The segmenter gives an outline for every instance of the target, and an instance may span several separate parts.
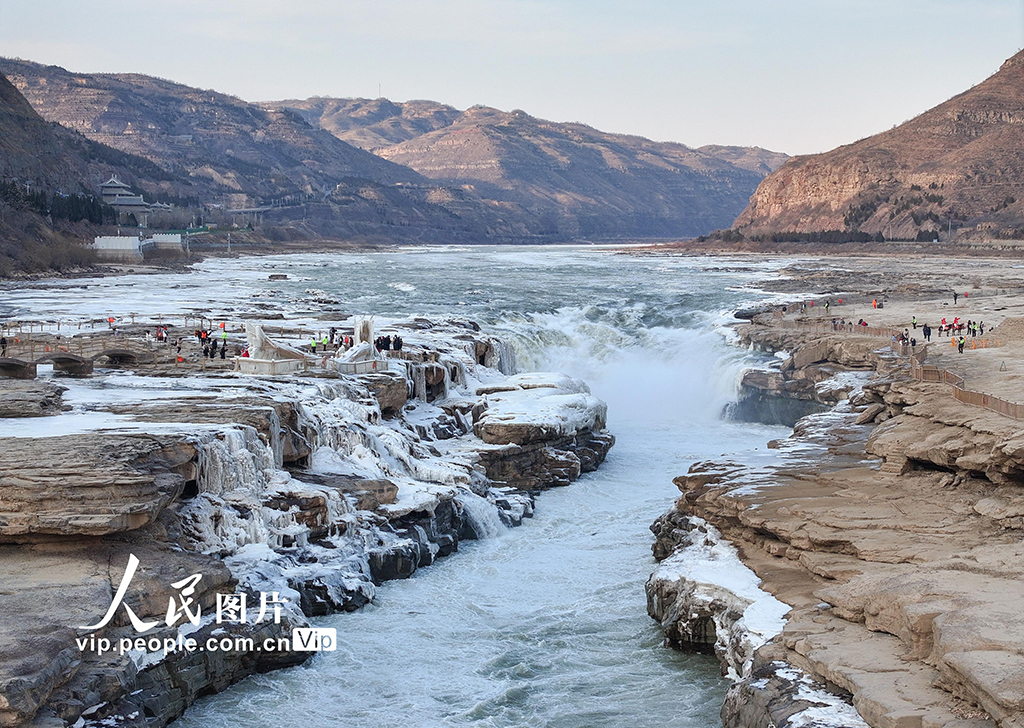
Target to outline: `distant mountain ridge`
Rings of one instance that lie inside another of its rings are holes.
[[[284,236],[438,242],[539,242],[602,238],[690,237],[731,223],[762,178],[786,159],[785,155],[754,148],[709,146],[700,149],[601,131],[582,124],[549,122],[518,111],[507,112],[479,106],[463,111],[436,102],[322,98],[255,104],[221,93],[136,74],[86,74],[20,60],[0,59],[0,68],[43,118],[79,132],[90,140],[149,160],[155,173],[125,180],[148,196],[262,211],[260,219]]]
[[[453,107],[432,101],[416,100],[398,103],[385,99],[313,97],[303,100],[288,100],[263,103],[267,108],[290,109],[298,113],[312,126],[324,129],[343,141],[366,150],[371,151],[403,142],[453,124],[463,113]]]
[[[344,143],[327,133],[311,127],[293,112],[266,110],[235,97],[138,74],[84,74],[25,61],[0,58],[0,68],[40,114],[95,141],[147,158],[181,180],[168,186],[167,192],[236,203],[240,206],[287,196],[329,191],[341,179],[363,179],[389,184],[398,182],[415,183],[421,181],[416,173]]]
[[[982,234],[1004,237],[1024,235],[1024,51],[1007,60],[997,73],[981,83],[893,129],[822,154],[794,157],[762,182],[734,226],[746,235],[763,235],[789,231],[810,232],[833,230],[881,234],[888,239],[945,237],[950,229],[963,235]]]
[[[483,196],[515,204],[557,221],[559,232],[570,235],[630,234],[662,236],[691,235],[729,222],[729,211],[742,209],[760,178],[781,166],[788,156],[756,148],[713,146],[694,149],[678,143],[656,142],[641,137],[607,133],[579,123],[560,123],[539,119],[519,110],[508,112],[479,105],[463,111],[431,101],[394,102],[387,100],[316,98],[268,103],[269,108],[288,108],[344,140],[371,150],[388,160],[407,166],[429,178],[453,184],[471,185]]]

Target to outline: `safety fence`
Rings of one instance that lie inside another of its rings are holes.
[[[830,321],[798,321],[781,319],[778,323],[783,328],[800,330],[826,334],[831,333],[840,333],[890,338],[903,332],[899,330],[889,327],[876,327],[859,325],[849,322],[842,326],[833,327]]]
[[[1024,419],[1024,405],[986,394],[966,389],[963,377],[952,372],[929,365],[919,366],[911,365],[911,376],[918,381],[951,384],[953,397],[963,403],[980,406],[1015,419]]]

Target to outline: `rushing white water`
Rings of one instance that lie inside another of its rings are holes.
[[[722,310],[761,296],[752,287],[778,263],[708,259],[654,259],[583,248],[529,249],[465,248],[378,253],[207,261],[195,274],[84,282],[78,312],[84,315],[179,314],[206,308],[219,317],[264,305],[315,324],[332,311],[383,316],[462,314],[512,342],[519,371],[554,370],[587,380],[594,394],[608,402],[609,428],[619,439],[601,470],[540,498],[535,516],[518,529],[498,529],[475,501],[467,508],[489,539],[460,545],[460,554],[378,589],[375,603],[359,612],[317,619],[316,624],[338,628],[340,646],[298,668],[255,677],[197,704],[175,725],[208,728],[273,725],[286,720],[308,726],[610,726],[714,726],[726,687],[713,657],[683,655],[660,647],[660,630],[646,615],[643,584],[652,569],[650,524],[679,494],[670,481],[695,461],[731,453],[739,459],[764,456],[764,443],[784,431],[721,420],[722,407],[732,398],[744,352],[729,348],[712,328]],[[5,301],[14,317],[39,312],[56,319],[70,316],[57,290],[44,286],[10,291]],[[288,281],[267,281],[269,272],[289,274]],[[136,298],[140,286],[159,296]]]

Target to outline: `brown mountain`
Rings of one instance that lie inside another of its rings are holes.
[[[518,110],[510,112],[479,106],[460,112],[448,106],[426,101],[399,103],[382,100],[313,98],[306,101],[275,102],[273,106],[294,108],[308,119],[348,141],[365,146],[386,159],[403,164],[432,179],[465,186],[484,197],[520,207],[545,221],[545,229],[567,236],[687,236],[730,223],[760,179],[781,164],[787,156],[760,149],[712,146],[694,150],[681,144],[656,142],[640,137],[606,133],[580,123],[559,123],[538,119]]]
[[[431,101],[416,100],[398,103],[383,99],[345,99],[326,97],[314,97],[304,100],[287,100],[263,104],[270,108],[287,108],[296,111],[312,126],[324,129],[343,141],[369,151],[403,142],[429,132],[449,126],[457,120],[461,112],[450,106]]]
[[[743,207],[759,180],[784,157],[757,149],[710,147],[701,149],[602,132],[584,125],[547,122],[523,113],[477,107],[461,112],[438,103],[324,99],[257,105],[223,94],[136,74],[86,74],[24,61],[0,59],[0,67],[43,118],[78,132],[90,140],[150,160],[158,173],[124,180],[150,197],[183,204],[220,203],[230,208],[270,207],[261,218],[283,238],[315,236],[441,242],[446,240],[508,242],[571,240],[580,237],[686,237],[727,225]],[[338,137],[375,149],[375,155]]]
[[[0,59],[0,67],[43,118],[60,124],[108,146],[147,158],[181,181],[165,192],[245,207],[292,195],[325,193],[341,180],[369,180],[386,184],[420,182],[420,175],[345,143],[306,122],[296,114],[285,110],[268,110],[231,96],[137,74],[85,74],[19,60]]]
[[[99,149],[149,164],[150,175],[122,175],[122,179],[152,198],[193,205],[213,203],[235,208],[272,207],[260,215],[264,234],[278,241],[322,237],[356,240],[412,242],[548,240],[542,220],[519,207],[482,199],[475,193],[428,180],[412,170],[345,143],[322,129],[311,127],[299,114],[288,109],[268,109],[228,96],[137,74],[83,74],[20,60],[0,59],[0,70],[6,70],[37,111],[62,133]],[[104,177],[92,170],[84,185],[93,190]],[[231,222],[235,216],[199,211],[207,219],[221,215],[221,222]],[[105,145],[146,157],[133,157]]]
[[[1007,60],[996,74],[969,90],[888,131],[826,153],[793,158],[761,183],[746,209],[734,223],[746,235],[837,230],[882,234],[887,238],[931,237],[934,233],[960,229],[960,234],[1015,235],[1024,223],[1024,51]]]
[[[59,270],[90,264],[92,255],[79,243],[99,231],[112,214],[94,194],[94,180],[107,179],[114,173],[124,179],[148,179],[157,184],[170,178],[164,171],[149,161],[105,146],[40,117],[9,80],[0,73],[0,277],[19,272]]]
[[[98,144],[57,124],[45,121],[10,81],[0,72],[0,181],[17,181],[32,188],[69,193],[81,193],[92,192],[91,178],[108,178],[112,173],[126,177],[141,176],[159,179],[166,177],[165,173],[148,161]]]

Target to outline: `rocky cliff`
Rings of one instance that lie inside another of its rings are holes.
[[[996,74],[969,90],[892,129],[825,153],[793,158],[760,184],[745,211],[735,220],[735,227],[748,236],[785,232],[860,231],[896,239],[913,239],[922,231],[945,233],[950,227],[964,235],[974,232],[994,237],[1020,235],[1015,229],[1024,225],[1024,115],[1024,55],[1019,54],[1006,61]]]
[[[290,638],[292,627],[308,626],[308,617],[358,609],[372,600],[377,584],[404,577],[456,551],[461,540],[488,537],[532,514],[535,492],[563,485],[598,467],[615,440],[604,430],[605,408],[580,381],[553,375],[506,376],[511,368],[503,343],[468,322],[415,320],[390,324],[408,343],[386,372],[352,376],[323,371],[267,378],[197,372],[188,346],[179,369],[139,363],[121,382],[135,380],[111,399],[109,388],[87,404],[90,412],[113,418],[117,427],[60,436],[32,436],[38,416],[64,417],[60,387],[12,383],[17,402],[5,411],[0,449],[0,610],[11,616],[0,628],[0,725],[162,726],[178,717],[190,703],[252,674],[304,662],[311,653],[264,646]],[[246,595],[250,612],[239,621],[217,622],[218,595]],[[139,560],[122,602],[109,622],[93,629],[113,601],[133,555]],[[153,399],[145,395],[147,374],[176,378],[175,395]],[[280,622],[256,617],[264,593],[285,599]],[[171,622],[171,608],[187,596],[197,617]],[[132,624],[132,617],[155,623],[144,632]],[[344,333],[353,335],[352,321],[338,323]],[[198,575],[189,594],[181,584]],[[147,638],[143,648],[132,646],[141,633]],[[211,650],[209,640],[232,646]],[[20,417],[33,416],[23,433]],[[179,646],[187,638],[199,648]]]
[[[833,410],[800,419],[790,439],[769,443],[778,456],[754,469],[732,461],[698,463],[675,481],[683,495],[653,526],[655,556],[665,564],[648,581],[649,612],[662,624],[670,645],[715,649],[736,680],[721,712],[725,726],[833,726],[987,728],[1022,725],[1021,619],[1013,605],[1021,600],[1020,532],[1024,519],[1019,487],[1024,483],[1024,460],[1019,421],[954,399],[947,386],[911,380],[908,360],[889,350],[883,339],[789,331],[754,324],[742,333],[745,341],[791,352],[779,373],[807,371],[809,379],[820,366],[871,370]],[[697,546],[724,538],[735,544],[745,562],[789,612],[777,635],[758,640],[748,627],[759,616],[749,593],[709,577],[706,583],[674,566]]]

